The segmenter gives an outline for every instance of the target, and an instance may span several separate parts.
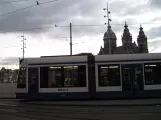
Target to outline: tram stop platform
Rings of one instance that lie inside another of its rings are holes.
[[[39,105],[48,105],[52,106],[50,105],[57,106],[152,106],[156,105],[157,106],[161,106],[161,98],[156,98],[158,99],[137,99],[121,100],[107,100],[91,101],[27,101],[28,104]]]

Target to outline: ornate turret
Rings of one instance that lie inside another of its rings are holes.
[[[107,31],[108,32],[105,32],[103,40],[104,40],[104,49],[106,54],[109,54],[109,46],[111,50],[111,54],[113,54],[113,53],[116,49],[116,41],[117,39],[115,34],[112,30],[110,25],[109,24]]]
[[[107,30],[104,34],[103,40],[104,44],[104,48],[101,48],[99,54],[113,54],[116,49],[116,41],[117,39],[115,33],[112,31],[110,23],[111,20],[109,16],[110,12],[108,9],[108,2],[107,4],[107,8],[104,8],[104,10],[107,10],[107,15],[106,15],[103,17],[107,17],[107,22],[109,22],[104,24],[107,25]]]
[[[129,31],[128,26],[126,22],[125,20],[125,24],[124,28],[125,26],[122,38],[122,43],[125,48],[126,48],[130,47],[128,45],[132,43],[132,36]]]
[[[140,25],[140,29],[139,34],[137,40],[139,49],[138,52],[141,53],[148,53],[148,48],[147,41],[147,37],[144,33],[142,25]]]

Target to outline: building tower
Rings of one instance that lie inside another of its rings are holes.
[[[122,37],[122,44],[125,51],[127,52],[129,52],[127,51],[131,49],[132,41],[132,36],[129,31],[127,23],[125,21],[125,25],[124,28],[125,26],[124,31]]]
[[[115,34],[112,30],[110,24],[107,29],[107,32],[105,32],[103,40],[104,42],[104,54],[111,54],[109,53],[113,54],[116,49],[116,41],[117,39]]]
[[[104,44],[104,48],[101,48],[100,53],[103,54],[113,54],[116,49],[116,36],[114,32],[113,32],[111,28],[110,23],[111,20],[109,14],[110,16],[110,12],[108,8],[108,2],[107,5],[107,9],[105,7],[104,10],[108,10],[107,11],[107,15],[103,17],[107,17],[107,22],[109,22],[104,24],[107,24],[107,30],[104,35],[103,40]]]
[[[138,53],[148,53],[148,46],[147,41],[147,37],[144,33],[142,26],[140,24],[140,29],[139,34],[137,39],[138,45],[138,50],[139,48]]]

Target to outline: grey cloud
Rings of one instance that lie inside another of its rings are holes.
[[[19,58],[17,57],[8,57],[4,58],[1,58],[0,60],[0,64],[3,65],[8,65],[6,64],[11,65],[17,65],[19,62]]]
[[[43,14],[42,16],[39,10],[41,9],[39,8],[32,8],[24,10],[23,10],[16,13],[11,14],[4,16],[0,17],[1,18],[0,21],[0,32],[19,32],[15,30],[21,30],[35,28],[43,27],[43,25],[50,23],[51,20],[49,19],[44,19],[44,18]],[[14,5],[10,5],[10,11],[13,11],[12,7],[13,8],[21,9],[19,8],[21,7],[15,7]],[[20,8],[24,8],[26,6],[31,6],[28,4],[26,5]],[[22,5],[20,4],[19,4],[20,6]],[[33,30],[32,32],[34,32]]]
[[[154,18],[150,21],[149,22],[149,23],[154,24],[156,24],[161,25],[161,16],[158,15],[158,16]]]
[[[126,20],[129,30],[132,30],[137,31],[139,29],[139,25],[138,21],[137,20],[132,18],[122,19],[123,20],[117,19],[115,18],[113,22],[110,24],[113,24],[113,28],[114,28],[116,32],[118,32],[122,31],[123,32],[125,24],[125,22]],[[136,24],[137,22],[138,24]]]
[[[161,42],[159,38],[160,36],[161,38],[161,32],[160,34],[161,28],[161,26],[157,27],[152,27],[148,32],[147,30],[148,39],[148,43],[149,49],[150,47],[152,52],[155,51],[153,52],[157,51],[160,51],[160,48]]]
[[[26,29],[43,27],[47,25],[50,25],[54,23],[64,24],[70,21],[77,15],[86,17],[88,13],[88,15],[94,15],[94,10],[93,12],[94,7],[96,7],[100,3],[102,3],[97,0],[96,1],[90,0],[87,1],[85,0],[80,1],[76,0],[61,0],[57,2],[44,5],[42,5],[32,8],[28,9],[15,13],[11,14],[1,18],[0,20],[1,22],[0,27],[0,31],[3,32],[13,32],[16,30]],[[14,5],[10,5],[10,11],[14,9],[15,6]],[[31,2],[30,5],[34,5],[36,3],[30,1],[28,2]],[[24,7],[28,5],[28,3],[26,2],[27,5],[23,6]],[[36,32],[40,32],[38,29]],[[17,7],[18,5],[16,7],[16,8],[20,8],[21,7]],[[32,31],[33,33],[36,31]],[[45,31],[45,29],[42,30]],[[43,2],[45,1],[40,1]]]
[[[156,8],[160,8],[161,4],[161,1],[159,0],[149,0],[149,4],[154,7]]]
[[[148,42],[148,47],[152,49],[151,50],[152,52],[158,50],[160,50],[161,41],[157,39],[158,40]]]
[[[67,37],[69,36],[69,27],[62,27],[56,28],[55,29],[54,24],[68,26],[70,22],[74,25],[98,25],[102,24],[102,26],[96,27],[89,26],[73,27],[73,37],[80,37],[84,35],[92,36],[97,35],[103,35],[107,28],[103,25],[106,21],[106,17],[104,20],[103,17],[105,15],[105,11],[103,11],[103,8],[106,7],[106,0],[60,0],[57,2],[55,2],[38,6],[31,8],[15,13],[2,17],[0,17],[0,32],[15,33],[17,30],[28,29],[46,27],[54,27],[51,29],[40,29],[25,31],[25,34],[29,34],[35,37],[39,37],[39,34],[43,33],[44,34],[54,40],[54,36]],[[127,20],[129,27],[129,29],[138,32],[139,30],[139,24],[137,20],[129,17],[130,18],[124,18],[126,17],[133,13],[137,13],[140,9],[135,10],[135,8],[130,8],[132,9],[128,11],[128,9],[132,6],[127,4],[129,3],[125,2],[126,1],[111,0],[109,2],[111,14],[112,22],[111,24],[123,24],[121,25],[112,25],[112,28],[115,33],[119,32],[123,32],[124,26],[124,21]],[[32,0],[28,0],[28,2],[22,2],[14,4],[7,5],[0,7],[0,13],[3,14],[17,9],[24,8],[24,7],[36,4],[36,2]],[[132,23],[138,23],[138,26],[131,26],[130,24],[134,24]],[[42,3],[50,0],[39,0],[41,4]],[[121,13],[125,11],[124,15]],[[138,8],[141,8],[141,6],[138,6]]]
[[[117,0],[111,3],[110,4],[111,8],[110,6],[110,9],[114,15],[120,17],[124,16],[124,17],[136,15],[144,14],[146,10],[146,13],[150,11],[150,7],[148,3],[149,3],[148,0],[141,0],[137,1],[141,3],[140,4],[136,6],[134,2],[132,1],[127,1],[129,0],[125,1],[126,0],[122,1],[124,0],[120,1],[122,0]]]
[[[148,32],[147,30],[148,37],[153,38],[161,37],[161,31],[160,33],[161,29],[161,26],[157,27],[152,27]]]
[[[109,3],[110,7],[109,8],[112,14],[116,15],[120,14],[127,8],[128,4],[124,1],[123,1],[115,0],[117,1],[113,1]]]
[[[126,9],[123,13],[123,15],[128,15],[132,16],[135,15],[146,14],[148,12],[150,12],[150,10],[147,4],[142,4],[142,5],[131,7],[126,8]],[[146,10],[146,13],[145,12]]]
[[[30,9],[28,9],[0,18],[1,23],[0,24],[0,32],[17,32],[14,30],[30,29],[35,28],[39,28],[47,26],[50,27],[55,25],[53,24],[65,25],[69,25],[70,21],[74,24],[82,24],[86,25],[91,24],[95,25],[99,24],[103,24],[107,20],[102,18],[105,13],[102,9],[104,8],[102,7],[106,7],[106,2],[105,0],[100,2],[100,0],[61,0],[59,1],[54,3],[43,5],[38,6]],[[98,34],[103,32],[105,28],[103,27],[75,27],[74,29],[76,34],[80,35],[87,34],[92,35]],[[69,29],[65,28],[59,28],[59,30],[56,28],[51,29],[39,29],[30,31],[25,31],[26,33],[31,34],[47,33],[45,32],[51,31],[52,34],[57,36],[60,35],[64,34],[65,36],[69,34]],[[123,2],[115,1],[110,1],[111,7],[111,11],[115,11],[114,12],[118,11],[122,8],[124,8],[123,5],[125,6]],[[10,10],[5,9],[8,11],[11,11],[16,8],[22,8],[26,6],[33,5],[35,4],[35,1],[29,1],[29,3],[25,2],[20,3],[15,5],[10,5]],[[116,5],[118,9],[113,9],[115,8]],[[43,0],[39,2],[46,2]],[[78,18],[81,17],[83,18]]]

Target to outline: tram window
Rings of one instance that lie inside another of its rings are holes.
[[[20,68],[18,78],[17,84],[17,88],[25,88],[26,86],[26,68],[22,67],[24,68]]]
[[[145,79],[145,85],[152,85],[161,84],[161,71],[160,73],[161,69],[161,63],[149,63],[144,65]]]
[[[99,65],[98,68],[98,74],[99,78],[98,76],[99,80],[99,86],[119,86],[121,85],[120,80],[120,66],[118,65]]]
[[[86,66],[80,65],[82,66],[68,66],[64,67],[64,87],[85,87],[86,85]]]
[[[40,70],[40,87],[43,88],[50,88],[67,87],[85,87],[86,85],[86,66],[82,66],[84,65],[80,66],[64,66],[48,67],[41,67]]]
[[[41,67],[40,70],[40,87],[43,88],[47,88],[58,87],[62,87],[64,86],[63,83],[64,85],[63,80],[63,68],[61,67]]]

